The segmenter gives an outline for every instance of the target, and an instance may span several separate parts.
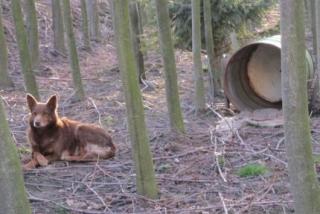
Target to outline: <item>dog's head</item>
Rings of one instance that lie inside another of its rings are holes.
[[[29,122],[31,127],[38,128],[43,128],[47,127],[56,123],[57,119],[57,96],[55,95],[51,96],[46,103],[38,102],[31,94],[27,94],[27,102],[30,112]]]

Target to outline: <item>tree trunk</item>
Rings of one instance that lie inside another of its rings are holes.
[[[320,113],[320,50],[320,1],[318,0],[316,1],[315,2],[315,9],[311,9],[316,12],[315,13],[315,22],[315,26],[312,27],[316,30],[316,34],[313,40],[315,40],[316,47],[314,52],[316,53],[316,58],[315,63],[316,65],[314,82],[314,86],[311,99],[311,104],[310,102],[312,112],[317,114]]]
[[[63,17],[61,8],[61,4],[60,0],[51,0],[52,4],[52,19],[53,25],[52,23],[53,37],[53,45],[55,50],[64,55],[66,55],[66,50],[64,38]]]
[[[210,81],[211,101],[213,105],[215,93],[218,93],[219,87],[218,83],[219,75],[217,71],[215,71],[214,66],[214,43],[213,39],[212,22],[211,1],[212,0],[203,0],[204,19],[205,29],[205,37],[207,54],[209,63],[208,62],[209,66]]]
[[[295,213],[304,214],[316,214],[320,213],[320,191],[316,175],[312,154],[311,139],[308,110],[307,105],[308,101],[307,94],[307,77],[305,55],[304,12],[303,14],[304,5],[303,1],[281,0],[281,33],[282,37],[281,41],[282,45],[281,56],[282,85],[283,105],[286,151],[288,162],[288,170],[291,187],[291,192],[295,202]]]
[[[169,14],[167,4],[168,6],[167,0],[155,0],[156,8],[160,46],[162,54],[164,68],[165,74],[166,96],[170,122],[171,130],[182,133],[184,132],[184,126],[183,119],[181,111],[177,80],[176,65],[174,52],[169,18]]]
[[[28,46],[27,37],[26,31],[25,31],[22,13],[20,2],[20,0],[12,0],[11,3],[11,8],[13,16],[16,32],[16,37],[18,45],[21,65],[22,71],[24,78],[25,85],[28,92],[34,96],[35,98],[39,99],[39,95],[37,86],[34,74],[32,68],[32,64]]]
[[[99,21],[99,17],[97,0],[87,0],[87,10],[89,26],[90,38],[98,42],[99,41],[100,41],[101,34],[100,36]]]
[[[38,31],[37,14],[34,0],[25,0],[24,3],[25,12],[26,16],[26,26],[28,39],[29,49],[31,59],[33,68],[36,68],[39,64],[39,44]]]
[[[81,0],[81,5],[82,23],[82,33],[83,45],[85,49],[89,51],[91,50],[90,41],[89,29],[88,22],[87,9],[86,2],[85,0]]]
[[[318,0],[308,0],[310,1],[311,11],[309,11],[311,16],[311,29],[312,33],[313,49],[314,55],[316,56],[318,52],[317,47],[317,34],[316,30],[317,26],[316,15],[317,11],[316,6],[316,2],[318,2]]]
[[[0,201],[1,213],[10,214],[31,214],[31,209],[25,191],[24,183],[23,178],[21,171],[20,160],[18,156],[14,142],[10,132],[6,117],[2,100],[0,95],[0,164]]]
[[[235,53],[239,48],[240,47],[239,42],[237,38],[237,35],[235,31],[232,31],[229,36],[230,37],[231,45],[231,53]]]
[[[133,2],[130,2],[130,13],[131,29],[133,42],[134,48],[134,52],[135,58],[137,62],[138,67],[139,81],[141,84],[146,78],[145,74],[144,61],[143,54],[141,50],[141,43],[140,38],[141,34],[140,34],[142,26],[141,25],[139,14],[139,2],[135,1],[131,1]]]
[[[76,43],[74,35],[72,21],[72,17],[70,5],[70,1],[68,0],[63,0],[64,16],[64,25],[67,39],[69,56],[72,72],[73,82],[75,89],[75,100],[83,100],[85,96],[84,90],[83,88],[81,76],[79,63],[77,50]]]
[[[200,11],[200,1],[198,0],[192,0],[192,41],[193,63],[194,76],[195,86],[195,104],[196,112],[200,112],[205,110],[206,106],[205,105],[205,95],[204,86],[203,75],[201,57],[201,32]]]
[[[2,7],[0,9],[0,52],[0,89],[4,89],[6,88],[13,87],[13,83],[9,75],[8,70],[8,53],[6,40],[5,36],[4,31],[2,20]],[[0,2],[0,6],[2,6],[2,2],[1,0]]]
[[[153,165],[152,156],[149,146],[149,142],[146,130],[143,108],[141,93],[138,85],[137,66],[134,59],[133,46],[130,36],[129,13],[129,4],[128,0],[113,0],[115,35],[118,54],[118,58],[123,86],[126,101],[128,124],[133,151],[133,155],[135,163],[136,177],[137,189],[140,194],[152,198],[158,198],[158,190],[156,185]]]

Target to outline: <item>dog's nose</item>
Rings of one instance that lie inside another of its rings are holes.
[[[40,126],[40,122],[37,121],[34,123],[36,127]]]

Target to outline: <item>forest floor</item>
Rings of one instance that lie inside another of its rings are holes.
[[[159,199],[152,200],[136,194],[134,165],[132,159],[132,152],[127,129],[125,106],[113,40],[109,39],[100,43],[94,43],[92,52],[80,51],[81,70],[87,98],[82,102],[72,102],[73,91],[71,73],[67,59],[52,52],[48,46],[43,45],[41,49],[42,62],[36,74],[41,96],[44,102],[51,94],[59,94],[59,115],[82,121],[99,124],[107,129],[112,136],[117,148],[116,157],[110,160],[103,160],[93,163],[80,163],[57,162],[48,166],[24,172],[27,193],[35,214],[68,213],[150,213],[250,213],[254,214],[265,213],[293,213],[293,203],[289,188],[284,143],[284,133],[281,120],[281,111],[264,110],[258,113],[236,113],[225,107],[223,98],[216,98],[215,103],[207,112],[200,115],[194,114],[193,101],[192,56],[190,52],[176,51],[177,70],[181,102],[187,134],[178,135],[170,132],[166,105],[163,70],[159,53],[150,52],[146,60],[147,80],[149,86],[141,85],[145,114],[160,195]],[[16,48],[10,41],[10,71],[15,83],[15,90],[0,91],[0,95],[3,97],[10,125],[23,162],[30,157],[30,150],[26,140],[28,112]],[[258,176],[240,177],[239,170],[243,166],[254,163],[261,164],[267,168],[267,172]],[[320,118],[311,118],[314,153],[320,153]],[[270,125],[263,124],[272,117],[279,119],[277,124]],[[48,44],[44,39],[43,44]]]

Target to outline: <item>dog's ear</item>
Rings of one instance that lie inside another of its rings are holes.
[[[35,99],[37,98],[35,98],[30,94],[28,92],[27,97],[27,103],[30,111],[34,111],[33,110],[35,106],[36,104],[37,106],[38,101]]]
[[[57,107],[57,97],[58,96],[55,95],[51,96],[48,100],[46,104],[48,108],[52,111],[55,111]]]

